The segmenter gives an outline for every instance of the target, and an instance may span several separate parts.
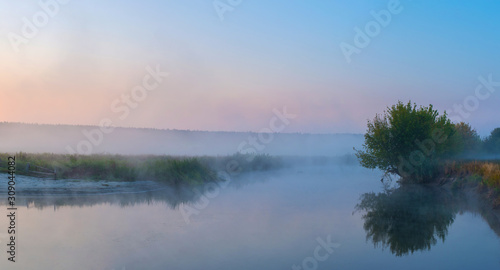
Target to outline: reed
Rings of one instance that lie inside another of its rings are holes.
[[[227,170],[228,164],[235,165],[239,172],[248,171],[268,170],[281,167],[280,159],[266,155],[260,155],[252,156],[237,154],[229,156],[209,157],[194,157],[146,155],[107,155],[103,154],[85,155],[56,154],[48,153],[28,153],[20,152],[15,154],[17,174],[28,174],[27,167],[29,163],[30,168],[41,167],[55,171],[58,179],[82,179],[101,180],[124,181],[151,180],[173,185],[198,185],[209,182],[218,181],[216,171]],[[0,153],[1,164],[0,169],[7,169],[7,158],[12,154]]]

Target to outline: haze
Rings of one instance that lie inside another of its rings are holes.
[[[354,153],[353,146],[360,147],[364,136],[356,134],[266,134],[235,132],[198,132],[194,131],[118,128],[107,134],[101,133],[99,128],[95,126],[33,125],[5,123],[0,123],[0,148],[7,152],[52,153],[73,154],[128,154],[141,155],[146,154],[191,156],[208,155],[229,155],[237,153],[246,154],[264,154],[294,156],[338,156]]]
[[[474,100],[481,76],[494,82],[500,81],[500,55],[497,47],[500,42],[498,16],[500,3],[496,1],[410,1],[233,1],[227,12],[218,12],[211,1],[91,1],[61,1],[54,15],[31,38],[23,36],[23,27],[44,9],[35,1],[1,1],[0,6],[0,96],[0,121],[32,123],[85,125],[99,125],[103,119],[111,119],[116,126],[217,131],[258,131],[267,127],[275,109],[286,108],[297,117],[282,132],[327,133],[363,133],[367,121],[398,100],[410,100],[423,105],[433,104],[441,111],[446,110],[454,117],[453,108],[457,105],[471,108],[459,119],[468,122],[484,137],[498,124],[496,117],[500,96],[498,91],[480,92],[488,98]],[[395,6],[389,22],[359,52],[345,57],[340,44],[355,44],[356,28],[364,29],[374,18],[372,13],[387,10],[389,5]],[[143,83],[148,67],[169,73],[161,83],[124,116],[122,96]],[[13,34],[23,37],[22,42],[13,44]]]

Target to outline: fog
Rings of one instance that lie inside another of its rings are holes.
[[[226,269],[291,269],[292,265],[301,265],[304,259],[312,255],[318,245],[317,238],[328,239],[339,244],[328,260],[321,261],[321,269],[369,269],[370,265],[385,265],[387,270],[402,269],[411,264],[416,269],[423,269],[431,261],[439,268],[445,268],[451,262],[456,269],[473,269],[475,264],[487,269],[498,269],[498,241],[500,218],[489,207],[473,203],[475,199],[465,195],[441,191],[434,188],[384,190],[378,174],[358,166],[303,166],[284,170],[243,174],[217,189],[201,188],[196,190],[168,188],[149,192],[96,194],[86,196],[72,190],[66,194],[53,195],[55,190],[50,188],[30,187],[42,194],[26,194],[30,185],[26,176],[19,176],[19,186],[24,192],[17,202],[20,228],[19,262],[11,264],[6,260],[0,260],[0,267],[11,269]],[[415,256],[395,257],[392,253],[409,249],[418,251]],[[0,203],[4,208],[7,201],[5,194],[6,188],[0,191]],[[0,243],[5,244],[7,233],[0,233]],[[366,211],[357,210],[356,204],[367,205]],[[58,254],[57,266],[54,266],[53,254]],[[392,240],[393,245],[384,245],[386,239]],[[366,238],[373,234],[382,238]]]
[[[48,125],[10,123],[0,123],[0,147],[3,152],[55,153],[104,154],[127,154],[140,155],[144,154],[197,156],[204,155],[227,155],[236,153],[249,154],[263,154],[293,156],[337,156],[353,153],[353,147],[360,148],[364,137],[360,134],[308,134],[292,133],[218,132],[124,128],[107,129],[94,126]]]

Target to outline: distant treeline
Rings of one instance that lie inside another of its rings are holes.
[[[455,129],[457,135],[459,140],[458,147],[458,156],[460,157],[480,159],[500,159],[500,128],[495,128],[490,134],[490,135],[482,139],[477,132],[468,123],[461,122],[454,125]]]
[[[445,177],[455,177],[454,188],[475,187],[491,201],[495,207],[500,207],[500,128],[495,128],[488,137],[481,139],[477,132],[467,124],[462,122],[454,125],[458,135],[460,151],[457,156],[451,159],[444,161],[440,168],[441,174]]]

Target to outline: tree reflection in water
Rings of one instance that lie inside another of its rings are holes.
[[[461,211],[460,196],[451,193],[443,189],[413,185],[387,190],[382,193],[366,193],[361,196],[360,203],[356,206],[356,210],[363,212],[364,227],[367,235],[367,240],[371,240],[376,247],[390,248],[391,252],[397,256],[407,255],[419,250],[428,250],[440,240],[444,242],[450,225],[454,222],[457,213]]]

